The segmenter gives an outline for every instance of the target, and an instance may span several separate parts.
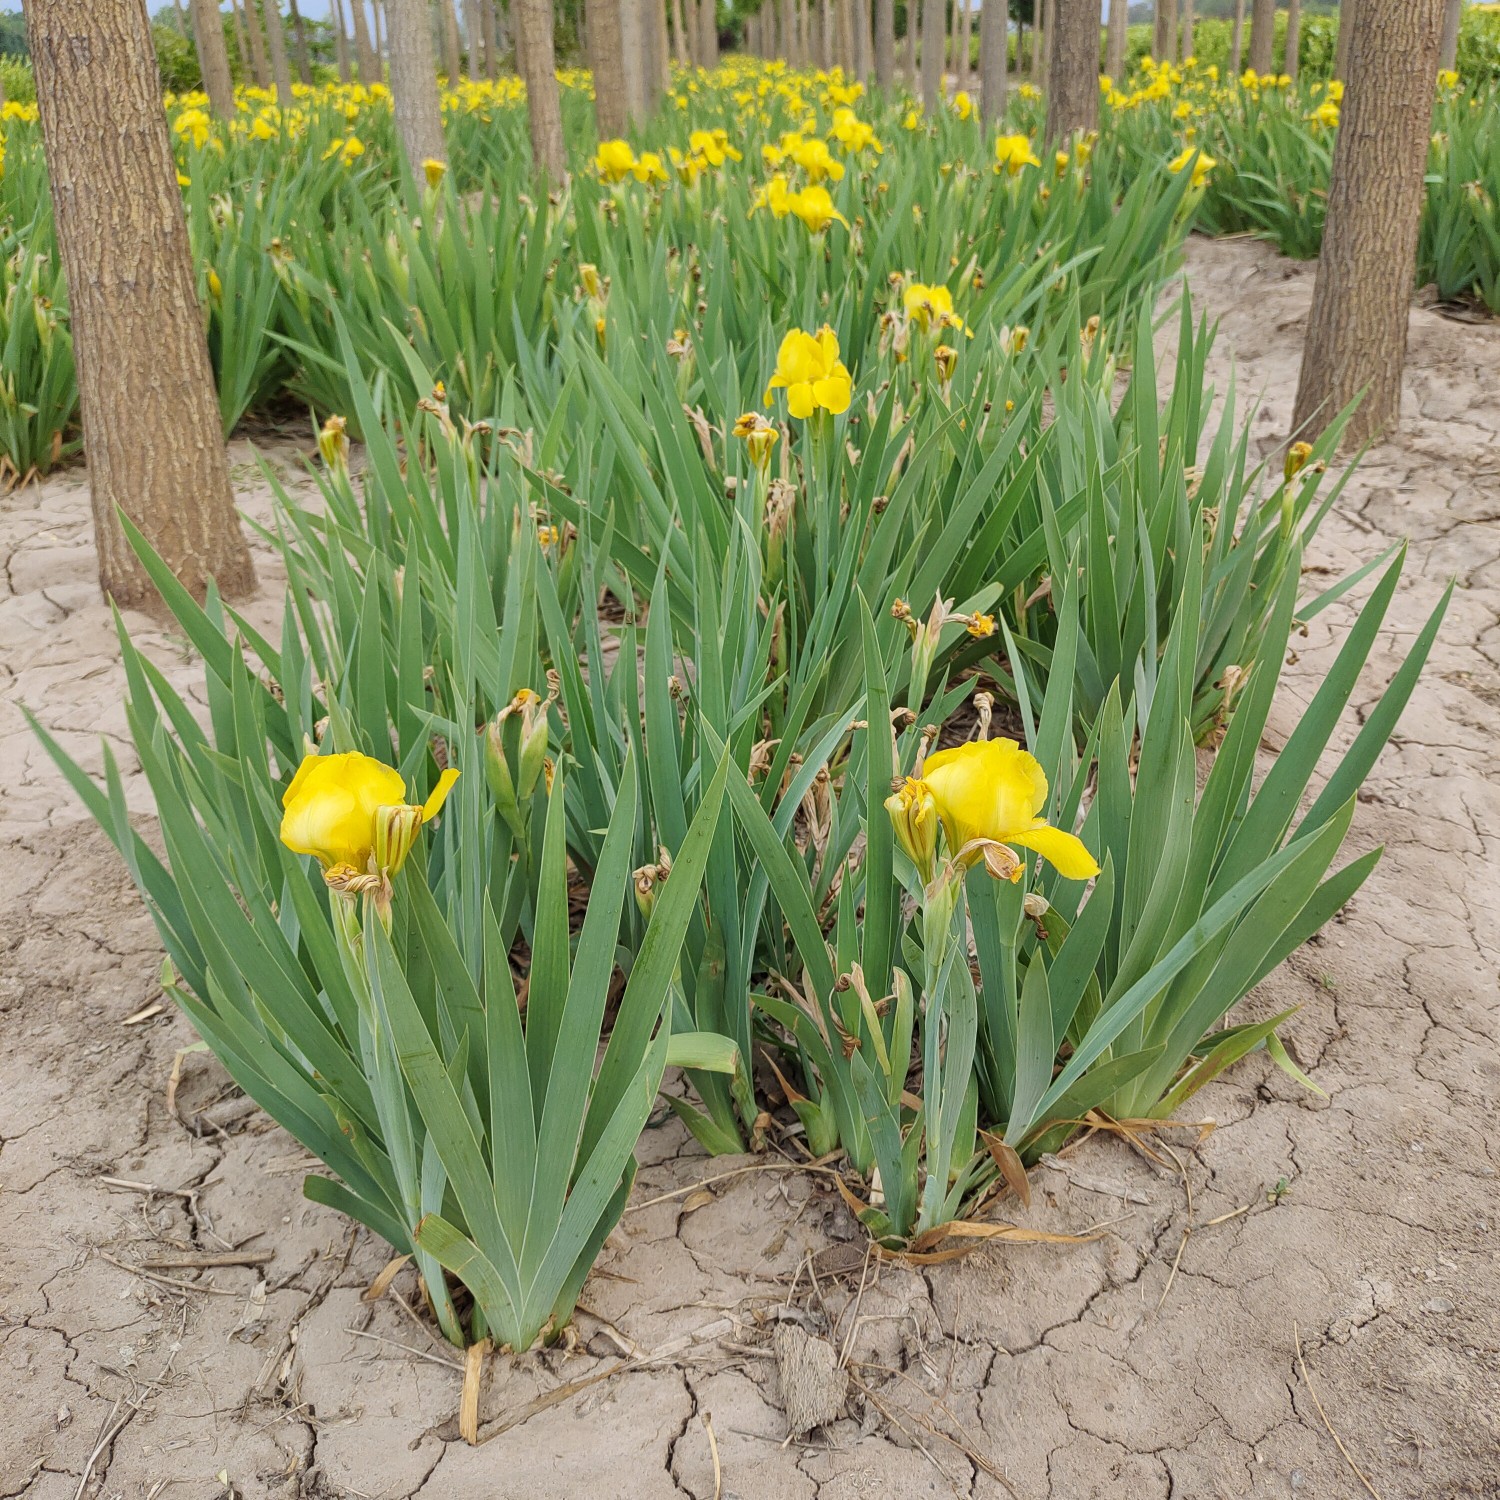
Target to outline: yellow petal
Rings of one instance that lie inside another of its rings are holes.
[[[422,808],[422,817],[424,824],[437,816],[460,773],[457,769],[448,768],[442,772],[436,787]]]
[[[1048,861],[1066,878],[1072,880],[1085,880],[1093,878],[1100,873],[1100,866],[1080,839],[1068,832],[1050,826],[1039,820],[1036,826],[1026,832],[1012,835],[1008,842],[1032,850]]]
[[[801,381],[788,386],[788,408],[790,415],[804,421],[812,415],[816,405],[812,382]]]

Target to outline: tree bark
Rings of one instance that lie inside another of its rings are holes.
[[[1076,134],[1097,129],[1099,90],[1099,0],[1056,0],[1047,87],[1047,134],[1053,146],[1063,147]]]
[[[945,11],[944,0],[922,0],[921,67],[921,96],[924,106],[930,111],[936,111],[943,98],[943,57],[945,29]]]
[[[1249,67],[1258,74],[1263,75],[1273,73],[1276,0],[1253,0],[1252,7],[1249,58]]]
[[[371,41],[377,77],[383,76],[388,54],[388,19],[380,0],[370,0],[371,16]]]
[[[252,70],[257,86],[263,89],[269,89],[273,83],[259,8],[259,0],[244,0],[245,26]]]
[[[1243,61],[1243,39],[1245,0],[1235,0],[1234,14],[1231,32],[1231,44],[1230,67],[1231,73],[1237,77],[1241,74]],[[1341,37],[1344,30],[1341,13],[1339,27]]]
[[[467,59],[467,74],[472,79],[478,79],[484,75],[484,50],[485,36],[479,0],[463,0],[463,25]]]
[[[1437,57],[1444,0],[1359,0],[1359,28],[1350,38],[1348,85],[1334,155],[1323,238],[1293,420],[1298,436],[1312,437],[1364,388],[1367,392],[1345,432],[1344,444],[1357,445],[1396,431],[1431,123]]]
[[[646,24],[645,0],[617,0],[620,23],[620,42],[616,64],[623,76],[627,118],[634,123],[642,120],[650,113],[648,77],[652,67],[651,38]]]
[[[299,79],[304,86],[311,86],[312,82],[311,64],[305,23],[300,13],[297,0],[288,0],[290,18],[292,25],[294,54],[296,59]]]
[[[701,66],[707,69],[717,68],[719,61],[719,50],[717,0],[699,0],[699,22],[702,38],[702,51]]]
[[[526,86],[534,173],[559,187],[567,178],[559,90],[556,75],[553,11],[551,0],[513,0],[522,75]]]
[[[1178,13],[1177,0],[1155,0],[1152,54],[1157,61],[1173,61],[1176,56],[1176,38]]]
[[[895,51],[894,0],[875,0],[873,35],[873,60],[875,83],[883,91],[889,91],[895,83]]]
[[[349,44],[345,26],[341,0],[332,0],[330,19],[333,32],[336,65],[341,83],[348,84],[351,80],[351,70]]]
[[[673,49],[678,65],[686,67],[692,63],[693,51],[684,12],[683,0],[670,0],[671,15],[673,30]]]
[[[232,119],[236,107],[232,80],[220,13],[215,0],[192,0],[192,15],[195,43],[204,85],[214,113],[224,120]]]
[[[862,79],[872,78],[874,69],[874,47],[871,8],[871,0],[854,0],[854,19],[855,65],[857,75]]]
[[[480,7],[484,60],[484,73],[487,80],[494,81],[499,77],[499,43],[497,17],[492,0],[480,0]],[[522,44],[517,40],[517,65],[520,72],[519,50]]]
[[[1441,70],[1452,70],[1456,68],[1458,43],[1463,5],[1463,0],[1448,0],[1443,19],[1438,65]]]
[[[368,84],[379,80],[379,69],[372,47],[365,9],[365,0],[349,0],[350,12],[352,21],[355,58],[361,83]]]
[[[117,507],[130,516],[182,583],[201,599],[211,578],[226,596],[244,596],[255,589],[255,571],[237,519],[183,211],[144,0],[28,0],[26,11],[58,246],[66,276],[102,589],[121,606],[165,608],[118,524]]]
[[[250,83],[255,82],[250,66],[250,56],[240,0],[231,0],[230,10],[236,49],[241,68],[242,77],[248,75]]]
[[[1287,24],[1283,67],[1282,71],[1295,83],[1298,77],[1300,40],[1300,12],[1301,0],[1288,0],[1287,9]]]
[[[1195,0],[1181,0],[1181,23],[1180,56],[1183,61],[1195,56],[1196,50],[1195,40],[1196,28]]]
[[[430,160],[446,163],[447,159],[427,0],[387,0],[386,16],[391,96],[396,127],[413,179],[419,184],[423,181],[425,163]]]
[[[1110,0],[1108,27],[1108,46],[1106,72],[1119,84],[1125,71],[1125,59],[1128,43],[1128,12],[1129,0]]]
[[[290,68],[280,10],[279,0],[258,0],[269,46],[269,62],[280,108],[289,108],[293,100]]]
[[[958,33],[954,59],[955,87],[968,92],[971,86],[971,54],[972,24],[970,11],[972,0],[957,0],[958,12],[955,17]]]
[[[1044,86],[1050,74],[1053,38],[1056,22],[1056,0],[1041,0],[1037,8],[1039,18],[1036,41],[1035,73]]]
[[[917,6],[919,0],[907,0],[906,11],[906,61],[905,68],[907,85],[914,92],[919,92],[918,36],[919,24]]]
[[[450,89],[457,87],[462,78],[463,65],[462,46],[454,0],[438,0],[443,45],[444,67]]]
[[[986,124],[993,125],[999,121],[1006,109],[1008,18],[1006,7],[993,3],[982,6],[980,18],[980,100],[982,117]],[[1114,0],[1119,5],[1123,0]]]

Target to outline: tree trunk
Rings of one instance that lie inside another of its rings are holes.
[[[1180,56],[1183,61],[1196,55],[1195,39],[1196,27],[1195,0],[1181,0],[1181,23]]]
[[[58,246],[66,276],[102,589],[120,606],[162,608],[161,601],[118,524],[117,507],[130,516],[181,582],[200,600],[212,578],[226,596],[245,596],[255,588],[255,574],[235,510],[191,254],[144,0],[27,0],[27,20]]]
[[[1261,75],[1272,74],[1274,63],[1274,40],[1276,0],[1253,0],[1249,55],[1249,67]]]
[[[685,67],[691,64],[694,53],[685,17],[683,0],[671,0],[671,13],[674,35],[674,54],[679,65]]]
[[[345,27],[341,0],[332,0],[330,19],[334,42],[336,64],[341,84],[348,84],[351,80],[351,71],[349,43]]]
[[[252,70],[257,86],[268,90],[273,84],[259,9],[259,0],[244,0],[246,31]]]
[[[258,0],[269,46],[269,54],[272,76],[277,92],[278,105],[282,108],[289,108],[293,100],[290,69],[280,9],[279,0]]]
[[[1125,60],[1128,43],[1128,14],[1129,0],[1110,0],[1108,27],[1108,44],[1106,72],[1119,84],[1125,71]]]
[[[852,0],[834,0],[833,9],[835,25],[835,62],[844,72],[847,78],[855,73],[853,8]]]
[[[1056,0],[1047,84],[1047,135],[1052,145],[1063,148],[1074,135],[1096,129],[1098,121],[1099,79],[1099,0]]]
[[[243,16],[240,6],[240,0],[231,0],[231,19],[234,33],[236,50],[240,64],[242,76],[248,76],[251,83],[255,82],[250,70],[250,57]]]
[[[959,12],[958,44],[956,51],[954,69],[956,77],[956,87],[967,92],[971,87],[971,43],[972,39],[971,0],[958,0]]]
[[[1231,32],[1231,46],[1230,69],[1232,74],[1237,77],[1241,74],[1243,59],[1243,39],[1245,0],[1235,0],[1234,15]],[[1341,14],[1339,25],[1340,37],[1344,31]]]
[[[473,80],[484,76],[484,32],[479,0],[463,0],[463,26],[467,60],[467,74]]]
[[[862,80],[872,78],[874,67],[874,47],[871,8],[871,0],[854,0],[854,29],[856,73]]]
[[[875,0],[873,35],[873,65],[876,85],[883,91],[891,91],[895,81],[895,55],[894,0]]]
[[[379,71],[372,47],[365,9],[365,0],[349,0],[350,12],[352,20],[355,59],[357,63],[360,82],[366,85],[379,80]]]
[[[631,119],[625,95],[624,61],[621,56],[622,30],[619,21],[620,0],[588,0],[585,13],[588,20],[588,66],[594,77],[594,119],[600,141],[612,141],[625,133]]]
[[[665,0],[645,0],[653,30],[653,71],[651,105],[653,112],[660,107],[662,97],[671,87],[671,52]]]
[[[312,82],[311,64],[305,23],[300,13],[297,0],[288,0],[293,36],[293,49],[297,64],[299,81],[305,86],[311,86]]]
[[[440,15],[445,72],[447,76],[449,89],[456,88],[461,80],[463,67],[462,46],[454,0],[438,0]]]
[[[1039,19],[1036,39],[1035,74],[1042,82],[1044,86],[1050,75],[1051,60],[1056,19],[1056,0],[1042,0],[1038,7]]]
[[[719,61],[718,17],[717,0],[699,0],[699,17],[703,40],[703,51],[702,66],[708,69],[717,68]]]
[[[513,0],[522,75],[526,88],[534,173],[559,187],[567,179],[559,91],[556,74],[553,14],[551,0]]]
[[[1334,155],[1326,219],[1293,421],[1298,436],[1314,437],[1363,387],[1368,390],[1344,434],[1345,445],[1357,445],[1396,431],[1428,150],[1443,0],[1359,0],[1359,27],[1350,40],[1348,85]]]
[[[618,0],[621,42],[617,55],[617,64],[623,76],[627,118],[634,123],[643,120],[650,112],[647,80],[651,65],[651,40],[644,11],[645,0]]]
[[[1006,108],[1008,19],[1006,7],[993,3],[982,6],[980,18],[979,60],[980,74],[980,101],[983,121],[992,126],[1000,120]],[[1119,5],[1123,0],[1114,0]]]
[[[917,6],[919,0],[907,0],[906,9],[906,83],[913,92],[919,92],[918,36],[919,24]]]
[[[1287,9],[1287,20],[1284,59],[1282,71],[1295,83],[1298,77],[1299,67],[1300,32],[1300,16],[1301,0],[1288,0]]]
[[[421,185],[426,161],[447,162],[447,158],[428,11],[426,0],[387,0],[386,17],[391,96],[396,127],[413,179]]]
[[[1178,14],[1177,0],[1155,0],[1152,54],[1159,61],[1174,61],[1177,52],[1176,38]]]
[[[492,82],[499,77],[499,43],[497,17],[492,0],[480,0],[481,24],[483,43],[485,77]],[[519,50],[522,44],[518,39],[517,48],[517,63],[520,70]]]
[[[1463,0],[1448,0],[1443,18],[1438,67],[1443,70],[1452,70],[1456,69],[1458,42],[1463,4]]]
[[[220,13],[215,0],[192,0],[192,17],[196,48],[205,90],[214,113],[226,121],[235,114],[235,97]]]
[[[943,47],[945,31],[945,0],[922,0],[921,20],[922,24],[920,65],[921,69],[921,99],[927,111],[936,111],[943,98]]]
[[[379,0],[370,0],[371,16],[371,34],[372,52],[375,62],[376,78],[382,77],[388,54],[388,19]]]

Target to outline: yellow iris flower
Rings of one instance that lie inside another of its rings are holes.
[[[788,196],[785,201],[786,210],[796,216],[815,234],[823,232],[834,220],[848,227],[848,221],[836,208],[826,188],[816,183]]]
[[[665,183],[668,179],[668,173],[660,155],[652,151],[643,151],[631,171],[638,182],[648,182]]]
[[[921,329],[953,327],[962,330],[965,324],[954,311],[951,291],[946,286],[910,283],[903,294],[903,305],[907,314]]]
[[[1023,134],[997,136],[995,144],[996,170],[1015,176],[1028,166],[1039,166],[1040,162],[1033,150],[1030,138]]]
[[[1098,875],[1100,867],[1081,840],[1071,833],[1051,826],[1039,814],[1047,802],[1048,782],[1040,763],[1013,740],[1004,738],[968,743],[928,756],[919,785],[931,798],[953,856],[975,841],[1031,850],[1046,859],[1067,879],[1086,880]],[[1010,878],[1019,880],[1024,868],[1018,865]]]
[[[377,813],[382,809],[407,807],[405,782],[397,770],[359,751],[305,757],[283,796],[284,813],[280,831],[281,841],[296,853],[316,856],[326,872],[346,870],[361,874],[374,872]],[[436,817],[459,773],[452,769],[442,772],[436,788],[424,804],[409,809],[418,815],[418,825]]]
[[[1217,164],[1216,160],[1199,151],[1196,147],[1189,146],[1169,163],[1169,170],[1175,174],[1180,173],[1192,163],[1191,188],[1197,189],[1202,187]]]
[[[786,389],[790,416],[806,421],[819,407],[836,415],[848,410],[852,396],[852,378],[841,360],[837,337],[827,324],[815,335],[796,328],[788,332],[779,348],[776,368],[762,400],[769,401],[771,390]]]
[[[621,138],[600,143],[595,155],[595,168],[605,182],[618,183],[634,172],[637,164],[634,152],[629,143]]]

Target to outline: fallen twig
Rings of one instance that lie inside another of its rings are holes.
[[[1314,1405],[1327,1431],[1351,1470],[1361,1483],[1373,1500],[1380,1500],[1380,1496],[1369,1479],[1352,1457],[1330,1421],[1313,1386],[1304,1359],[1298,1326],[1294,1319],[1293,1325],[1294,1343],[1298,1366]]]

